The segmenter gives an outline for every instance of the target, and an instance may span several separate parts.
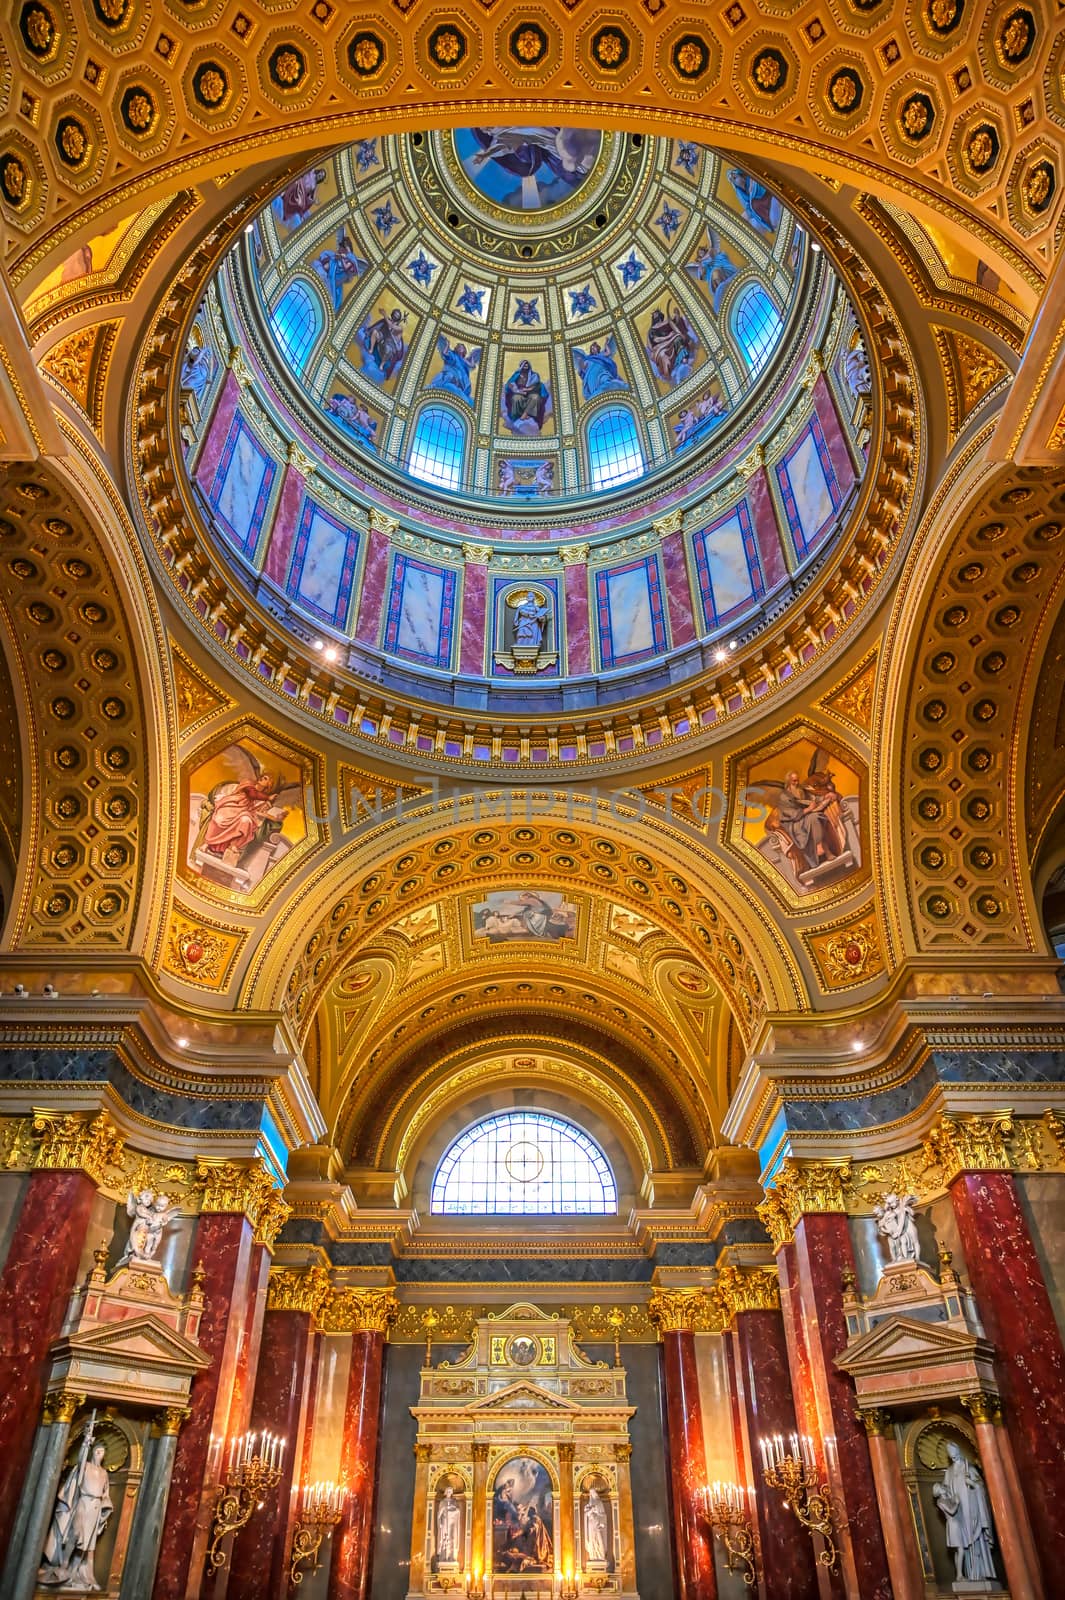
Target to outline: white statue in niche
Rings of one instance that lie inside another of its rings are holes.
[[[585,1560],[590,1563],[607,1562],[607,1508],[600,1496],[599,1490],[592,1486],[589,1491],[584,1513],[584,1548]]]
[[[109,1489],[109,1474],[104,1462],[105,1445],[93,1442],[93,1423],[91,1419],[86,1426],[78,1459],[60,1486],[43,1552],[43,1562],[38,1574],[38,1583],[43,1586],[82,1591],[98,1591],[101,1586],[97,1583],[94,1570],[94,1555],[97,1543],[113,1512]]]
[[[539,650],[542,645],[549,614],[549,609],[546,603],[541,603],[536,593],[530,589],[516,605],[514,611],[514,647],[529,648]]]
[[[844,356],[843,365],[844,376],[853,400],[866,399],[871,395],[872,385],[871,369],[867,352],[859,333],[855,330]]]
[[[918,1202],[915,1195],[902,1196],[891,1192],[874,1208],[879,1234],[887,1239],[891,1263],[919,1264],[920,1260],[920,1248],[917,1227],[914,1213]]]
[[[994,1539],[990,1507],[982,1474],[976,1464],[966,1459],[957,1443],[950,1441],[946,1446],[948,1461],[942,1480],[933,1485],[932,1495],[946,1522],[946,1542],[954,1557],[956,1582],[996,1578],[991,1552]]]
[[[130,1193],[127,1199],[127,1214],[133,1219],[127,1244],[118,1266],[154,1264],[165,1226],[178,1214],[179,1207],[171,1207],[169,1196],[146,1189],[136,1194]]]
[[[436,1519],[436,1538],[435,1551],[438,1564],[451,1563],[458,1564],[460,1560],[460,1546],[462,1513],[460,1503],[455,1500],[453,1486],[447,1485],[439,1502]]]

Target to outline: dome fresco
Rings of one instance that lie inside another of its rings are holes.
[[[249,254],[255,306],[283,358],[295,404],[327,420],[338,453],[407,475],[423,490],[540,504],[641,484],[706,451],[760,387],[804,296],[808,243],[805,232],[760,181],[699,144],[578,128],[467,128],[364,139],[294,178],[255,224]]]
[[[696,142],[588,129],[497,127],[366,137],[294,174],[224,256],[194,321],[179,387],[190,499],[220,560],[272,623],[358,680],[425,702],[523,713],[606,706],[681,683],[715,666],[733,645],[788,608],[831,554],[860,501],[870,417],[868,373],[854,310],[829,261],[775,193],[753,175]]]

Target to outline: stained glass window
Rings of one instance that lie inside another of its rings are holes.
[[[412,476],[447,489],[456,489],[461,487],[465,446],[465,432],[462,422],[450,408],[443,406],[428,406],[419,414],[406,466]]]
[[[589,424],[587,437],[592,489],[598,490],[612,487],[638,478],[644,470],[644,461],[635,421],[631,413],[625,407],[610,407],[598,412]]]
[[[318,296],[303,282],[296,280],[286,290],[270,315],[271,328],[294,373],[302,374],[311,351],[323,327],[323,312]]]
[[[454,1140],[439,1164],[432,1186],[431,1212],[454,1214],[612,1214],[617,1212],[617,1188],[605,1154],[588,1134],[564,1118],[537,1111],[513,1111],[491,1115],[467,1129]]]
[[[783,326],[780,314],[761,284],[750,284],[740,296],[733,312],[733,326],[736,337],[752,374],[757,373],[765,363],[777,343]]]

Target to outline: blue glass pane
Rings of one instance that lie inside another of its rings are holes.
[[[461,486],[465,438],[463,424],[449,408],[432,406],[422,411],[418,419],[407,463],[408,469],[413,476],[448,489],[456,489]]]
[[[638,478],[644,470],[644,461],[635,422],[630,412],[622,407],[612,407],[597,414],[588,427],[588,447],[592,489],[606,488]]]
[[[581,1129],[563,1118],[533,1111],[515,1111],[493,1115],[467,1129],[452,1143],[439,1166],[432,1185],[431,1212],[455,1214],[616,1214],[617,1192],[613,1175],[602,1149]]]
[[[271,328],[294,373],[302,374],[307,360],[323,325],[322,310],[317,296],[298,280],[288,287],[270,316]]]
[[[739,298],[734,311],[733,324],[736,337],[752,374],[760,370],[776,345],[782,330],[782,320],[780,314],[764,289],[756,284],[748,287]]]

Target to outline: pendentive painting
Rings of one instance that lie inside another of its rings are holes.
[[[554,941],[575,938],[577,933],[577,907],[555,892],[514,889],[510,891],[492,891],[485,900],[472,905],[474,938],[482,938],[493,944],[507,943],[516,940]]]
[[[861,866],[861,780],[857,772],[834,752],[810,738],[800,738],[749,766],[741,798],[741,835],[797,896],[806,896],[838,884]]]
[[[493,1564],[495,1573],[552,1573],[554,1569],[553,1516],[553,1495],[549,1475],[541,1463],[529,1457],[520,1456],[507,1461],[497,1472],[493,1492]]]
[[[187,820],[185,875],[216,892],[251,897],[309,837],[305,795],[312,779],[309,764],[287,756],[251,735],[241,734],[186,769],[183,786]]]

